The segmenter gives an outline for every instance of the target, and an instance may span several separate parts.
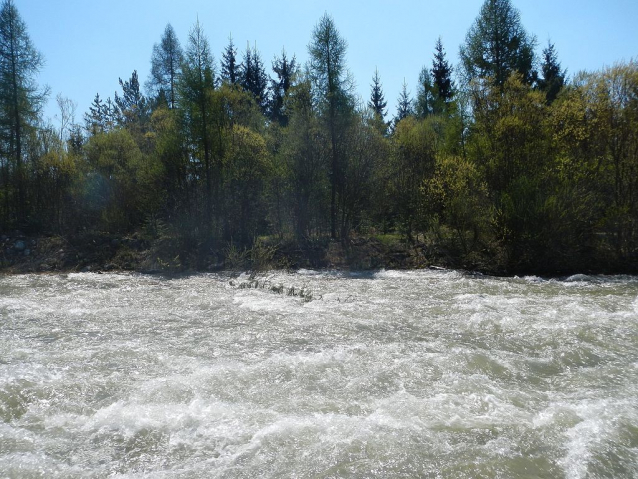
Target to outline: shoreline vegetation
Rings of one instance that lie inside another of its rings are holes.
[[[231,39],[217,62],[200,20],[193,25],[183,47],[170,23],[150,52],[151,76],[143,83],[135,70],[128,79],[121,79],[113,100],[97,94],[88,112],[77,122],[74,101],[58,94],[59,125],[44,121],[40,112],[49,92],[37,86],[36,78],[45,62],[31,42],[13,0],[3,0],[0,6],[0,270],[5,272],[50,271],[119,271],[163,272],[313,268],[360,269],[443,267],[499,275],[638,274],[638,61],[630,60],[593,72],[577,72],[568,77],[551,42],[541,50],[534,35],[526,32],[512,0],[485,0],[459,51],[459,65],[449,63],[441,38],[423,67],[412,98],[406,82],[391,119],[378,70],[373,72],[369,102],[358,97],[348,71],[347,42],[327,13],[310,33],[306,65],[284,51],[273,59],[271,75],[255,45],[240,54]]]
[[[124,237],[108,234],[87,233],[73,237],[51,236],[26,236],[20,232],[13,232],[12,236],[0,235],[0,274],[60,273],[79,272],[135,272],[145,274],[169,274],[220,272],[249,272],[256,274],[274,270],[293,270],[304,269],[350,271],[376,271],[386,269],[407,270],[430,269],[449,269],[494,276],[514,276],[535,275],[545,277],[562,277],[577,274],[623,274],[636,275],[636,266],[604,263],[577,265],[573,268],[539,268],[508,270],[492,258],[473,255],[464,261],[422,238],[409,243],[399,235],[381,235],[349,238],[347,242],[333,241],[328,237],[300,242],[293,239],[261,238],[254,242],[251,248],[240,248],[231,244],[213,253],[197,251],[181,250],[169,242],[156,241],[137,234]]]

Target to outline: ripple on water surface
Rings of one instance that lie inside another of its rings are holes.
[[[198,275],[171,279],[151,276],[82,274],[0,277],[0,477],[456,477],[559,478],[638,477],[638,281],[632,277],[597,277],[578,275],[559,280],[531,277],[507,279],[465,275],[454,271],[386,271],[362,274],[302,270],[298,274],[271,273],[261,278],[264,288],[238,288],[248,276]],[[287,293],[292,289],[312,292],[312,302]]]

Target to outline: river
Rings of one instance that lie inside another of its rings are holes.
[[[286,477],[515,478],[638,478],[638,278],[574,276],[560,280],[480,277],[449,271],[385,271],[368,274],[303,271],[262,275],[258,286],[245,275],[235,278],[221,274],[166,278],[133,274],[80,274],[0,276],[0,477],[25,478],[135,477],[220,478]]]

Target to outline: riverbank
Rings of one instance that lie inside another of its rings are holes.
[[[294,241],[266,240],[259,241],[251,248],[239,248],[231,244],[205,252],[190,250],[169,240],[150,241],[138,235],[120,236],[93,233],[74,236],[30,236],[17,232],[0,236],[0,272],[12,274],[43,272],[68,272],[131,271],[151,273],[194,271],[215,271],[235,269],[349,269],[366,270],[386,268],[399,269],[416,269],[431,265],[423,243],[409,244],[396,237],[390,236],[378,238],[352,238],[344,242],[322,240],[299,242]]]
[[[554,269],[541,265],[523,270],[509,268],[493,253],[464,257],[421,240],[407,242],[398,235],[356,236],[343,241],[332,241],[327,238],[302,241],[286,240],[271,237],[257,240],[252,248],[241,248],[229,243],[217,248],[188,244],[180,238],[166,238],[151,240],[138,234],[121,236],[104,233],[85,233],[72,236],[29,236],[19,232],[0,235],[0,273],[11,274],[58,272],[95,272],[126,271],[147,273],[213,272],[227,270],[316,269],[361,270],[395,269],[399,270],[435,267],[465,270],[498,276],[533,274],[544,276],[558,276],[578,273],[595,274],[638,274],[636,265],[607,263],[603,260]]]

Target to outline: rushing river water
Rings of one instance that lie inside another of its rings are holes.
[[[260,288],[241,289],[248,279],[208,274],[172,279],[151,276],[104,274],[34,275],[0,277],[0,478],[109,477],[251,478],[255,477],[626,478],[638,478],[638,278],[575,276],[562,281],[535,278],[507,279],[473,277],[448,271],[384,272],[368,275],[303,272],[294,274],[276,273],[261,279]],[[312,301],[288,294],[291,289],[311,291]]]

